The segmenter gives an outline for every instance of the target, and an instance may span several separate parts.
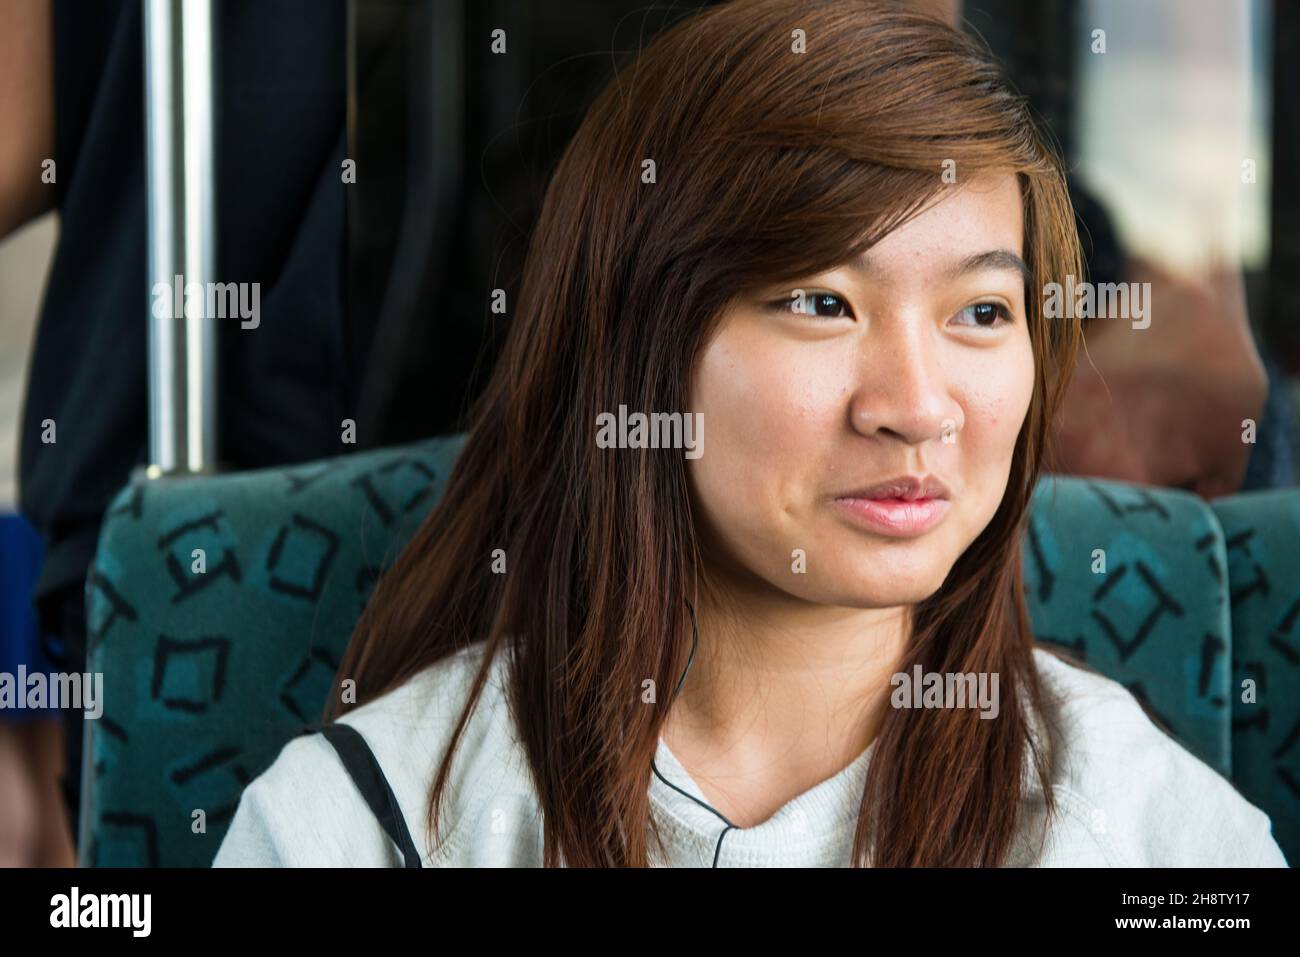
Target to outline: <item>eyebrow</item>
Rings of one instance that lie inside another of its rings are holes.
[[[997,249],[974,254],[959,262],[947,272],[947,278],[954,279],[969,273],[984,270],[1001,270],[1018,272],[1025,284],[1032,282],[1032,273],[1022,257],[1009,250]],[[874,271],[870,250],[856,260],[847,263],[847,269],[867,275]]]

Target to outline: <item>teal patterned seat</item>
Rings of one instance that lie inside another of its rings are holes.
[[[1233,638],[1233,685],[1238,690],[1233,700],[1232,731],[1232,776],[1239,789],[1272,817],[1275,836],[1289,862],[1296,860],[1300,847],[1300,489],[1286,489],[1245,493],[1214,501],[1214,510],[1224,533],[1228,557]],[[1241,688],[1246,680],[1256,683],[1256,702],[1244,703]]]
[[[1045,476],[1039,483],[1023,549],[1027,597],[1037,640],[1065,647],[1075,658],[1124,684],[1153,716],[1191,751],[1224,774],[1231,775],[1230,694],[1232,642],[1224,538],[1212,511],[1199,496],[1175,490],[1073,477]]]
[[[207,866],[214,856],[244,788],[303,726],[318,719],[350,632],[381,571],[391,563],[440,493],[465,436],[450,436],[298,466],[205,478],[131,483],[113,501],[86,586],[91,670],[105,673],[105,714],[87,725],[81,854],[84,864],[99,866]],[[1272,815],[1276,837],[1290,860],[1300,851],[1300,742],[1300,491],[1246,494],[1208,505],[1192,494],[1116,482],[1048,476],[1038,486],[1024,545],[1026,589],[1036,634],[1126,685],[1186,747],[1235,781],[1244,795]],[[1257,702],[1242,702],[1242,681],[1256,684]]]

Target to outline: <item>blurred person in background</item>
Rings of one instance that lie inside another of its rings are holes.
[[[1277,265],[1285,260],[1288,233],[1295,234],[1282,207],[1288,187],[1280,173],[1297,118],[1285,77],[1300,75],[1285,54],[1287,25],[1282,10],[1259,0],[1156,0],[1138,5],[1111,0],[1049,1],[1049,5],[1068,12],[1072,29],[1061,45],[1068,61],[1068,92],[1057,92],[1056,101],[1068,100],[1068,124],[1076,204],[1093,284],[1125,284],[1130,293],[1149,288],[1144,315],[1099,316],[1086,322],[1087,352],[1082,356],[1057,430],[1060,471],[1184,489],[1206,498],[1294,483],[1295,413],[1281,362],[1269,350],[1288,349],[1287,337],[1277,334],[1287,310],[1277,292],[1288,283]],[[1300,355],[1291,356],[1292,372],[1300,371]],[[1053,76],[1038,91],[1051,94]]]
[[[1014,76],[1018,83],[1034,87],[1045,109],[1054,96],[1088,119],[1069,131],[1077,141],[1069,156],[1070,186],[1090,282],[1151,284],[1146,326],[1137,329],[1126,317],[1084,318],[1086,341],[1055,429],[1052,471],[1185,489],[1209,499],[1239,491],[1295,483],[1296,416],[1280,363],[1266,364],[1252,329],[1240,264],[1223,251],[1225,235],[1203,197],[1221,200],[1237,183],[1237,155],[1217,140],[1240,137],[1245,152],[1253,95],[1246,81],[1261,51],[1249,49],[1244,0],[1181,5],[1157,2],[1141,6],[1079,0],[1049,0],[1036,23],[1037,6],[1002,0],[916,0],[935,15],[979,33],[1001,18],[1015,18],[1006,31],[1030,46],[1044,20],[1073,34],[1066,48],[1086,51],[1072,64],[1065,89],[1050,89],[1057,76]],[[1157,237],[1169,234],[1149,222],[1161,208],[1176,211],[1191,224],[1185,239],[1211,251],[1198,259],[1161,245]],[[1172,66],[1226,87],[1213,104],[1188,105],[1200,94],[1175,88],[1175,79],[1145,75]],[[1159,155],[1098,141],[1133,129],[1156,130],[1151,139],[1190,145],[1184,157],[1168,146]],[[1185,182],[1226,155],[1231,160],[1222,171],[1225,182],[1193,196],[1183,191]],[[1149,202],[1133,203],[1134,193],[1105,188],[1116,181],[1116,165],[1135,178],[1144,174]],[[1040,50],[1025,58],[1046,75],[1056,68],[1042,62],[1052,54]],[[1128,249],[1134,222],[1145,226],[1141,251]],[[1142,97],[1132,88],[1134,64],[1144,67]],[[1113,49],[1097,48],[1095,30],[1108,32]],[[1245,420],[1256,423],[1254,443],[1242,440]],[[1236,193],[1234,215],[1244,219],[1245,193]],[[1294,126],[1294,97],[1282,105]],[[1188,173],[1174,178],[1169,166],[1180,162]],[[1128,92],[1123,105],[1109,94]]]
[[[32,593],[53,664],[63,672],[83,672],[86,664],[85,582],[105,507],[147,457],[148,316],[143,5],[135,0],[5,0],[0,6],[0,239],[45,210],[58,209],[59,237],[36,332],[22,417],[19,484],[22,511],[40,533],[45,555]],[[213,5],[219,66],[216,96],[217,281],[260,284],[260,323],[246,330],[237,322],[219,322],[218,448],[223,468],[240,469],[311,460],[342,453],[340,423],[352,414],[369,333],[349,326],[344,306],[345,208],[341,166],[345,158],[346,10],[345,0],[229,0]],[[80,794],[82,711],[64,708],[62,741],[46,736],[42,767],[62,766],[61,802],[51,801],[46,780],[28,789],[15,784],[19,769],[0,746],[0,820],[30,820],[33,793],[40,834],[56,819],[70,837],[75,831]],[[68,863],[66,851],[45,862]],[[53,177],[41,175],[53,159]]]

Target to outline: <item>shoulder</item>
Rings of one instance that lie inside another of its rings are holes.
[[[1039,647],[1033,652],[1048,703],[1053,793],[1060,807],[1061,823],[1052,853],[1067,866],[1072,855],[1116,866],[1288,866],[1272,835],[1269,817],[1244,798],[1231,782],[1157,726],[1134,696],[1119,683]]]
[[[338,720],[359,732],[375,756],[401,808],[408,828],[428,867],[457,842],[467,810],[482,802],[478,790],[509,776],[522,765],[505,695],[505,650],[495,657],[480,697],[461,737],[450,777],[442,835],[447,842],[432,854],[427,826],[428,798],[443,756],[451,742],[485,652],[485,644],[476,644],[443,658],[385,694],[345,714]],[[352,781],[332,745],[320,733],[291,738],[268,769],[248,784],[213,866],[389,866],[400,863],[400,856]]]

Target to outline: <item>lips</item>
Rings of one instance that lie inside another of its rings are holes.
[[[922,534],[937,525],[947,513],[950,506],[949,492],[945,484],[932,475],[923,477],[904,475],[835,497],[834,504],[844,517],[858,527],[891,537],[912,537]]]
[[[872,486],[843,494],[838,498],[869,499],[899,499],[907,501],[914,501],[924,499],[949,499],[949,492],[945,484],[933,475],[921,476],[902,475],[892,478]]]

